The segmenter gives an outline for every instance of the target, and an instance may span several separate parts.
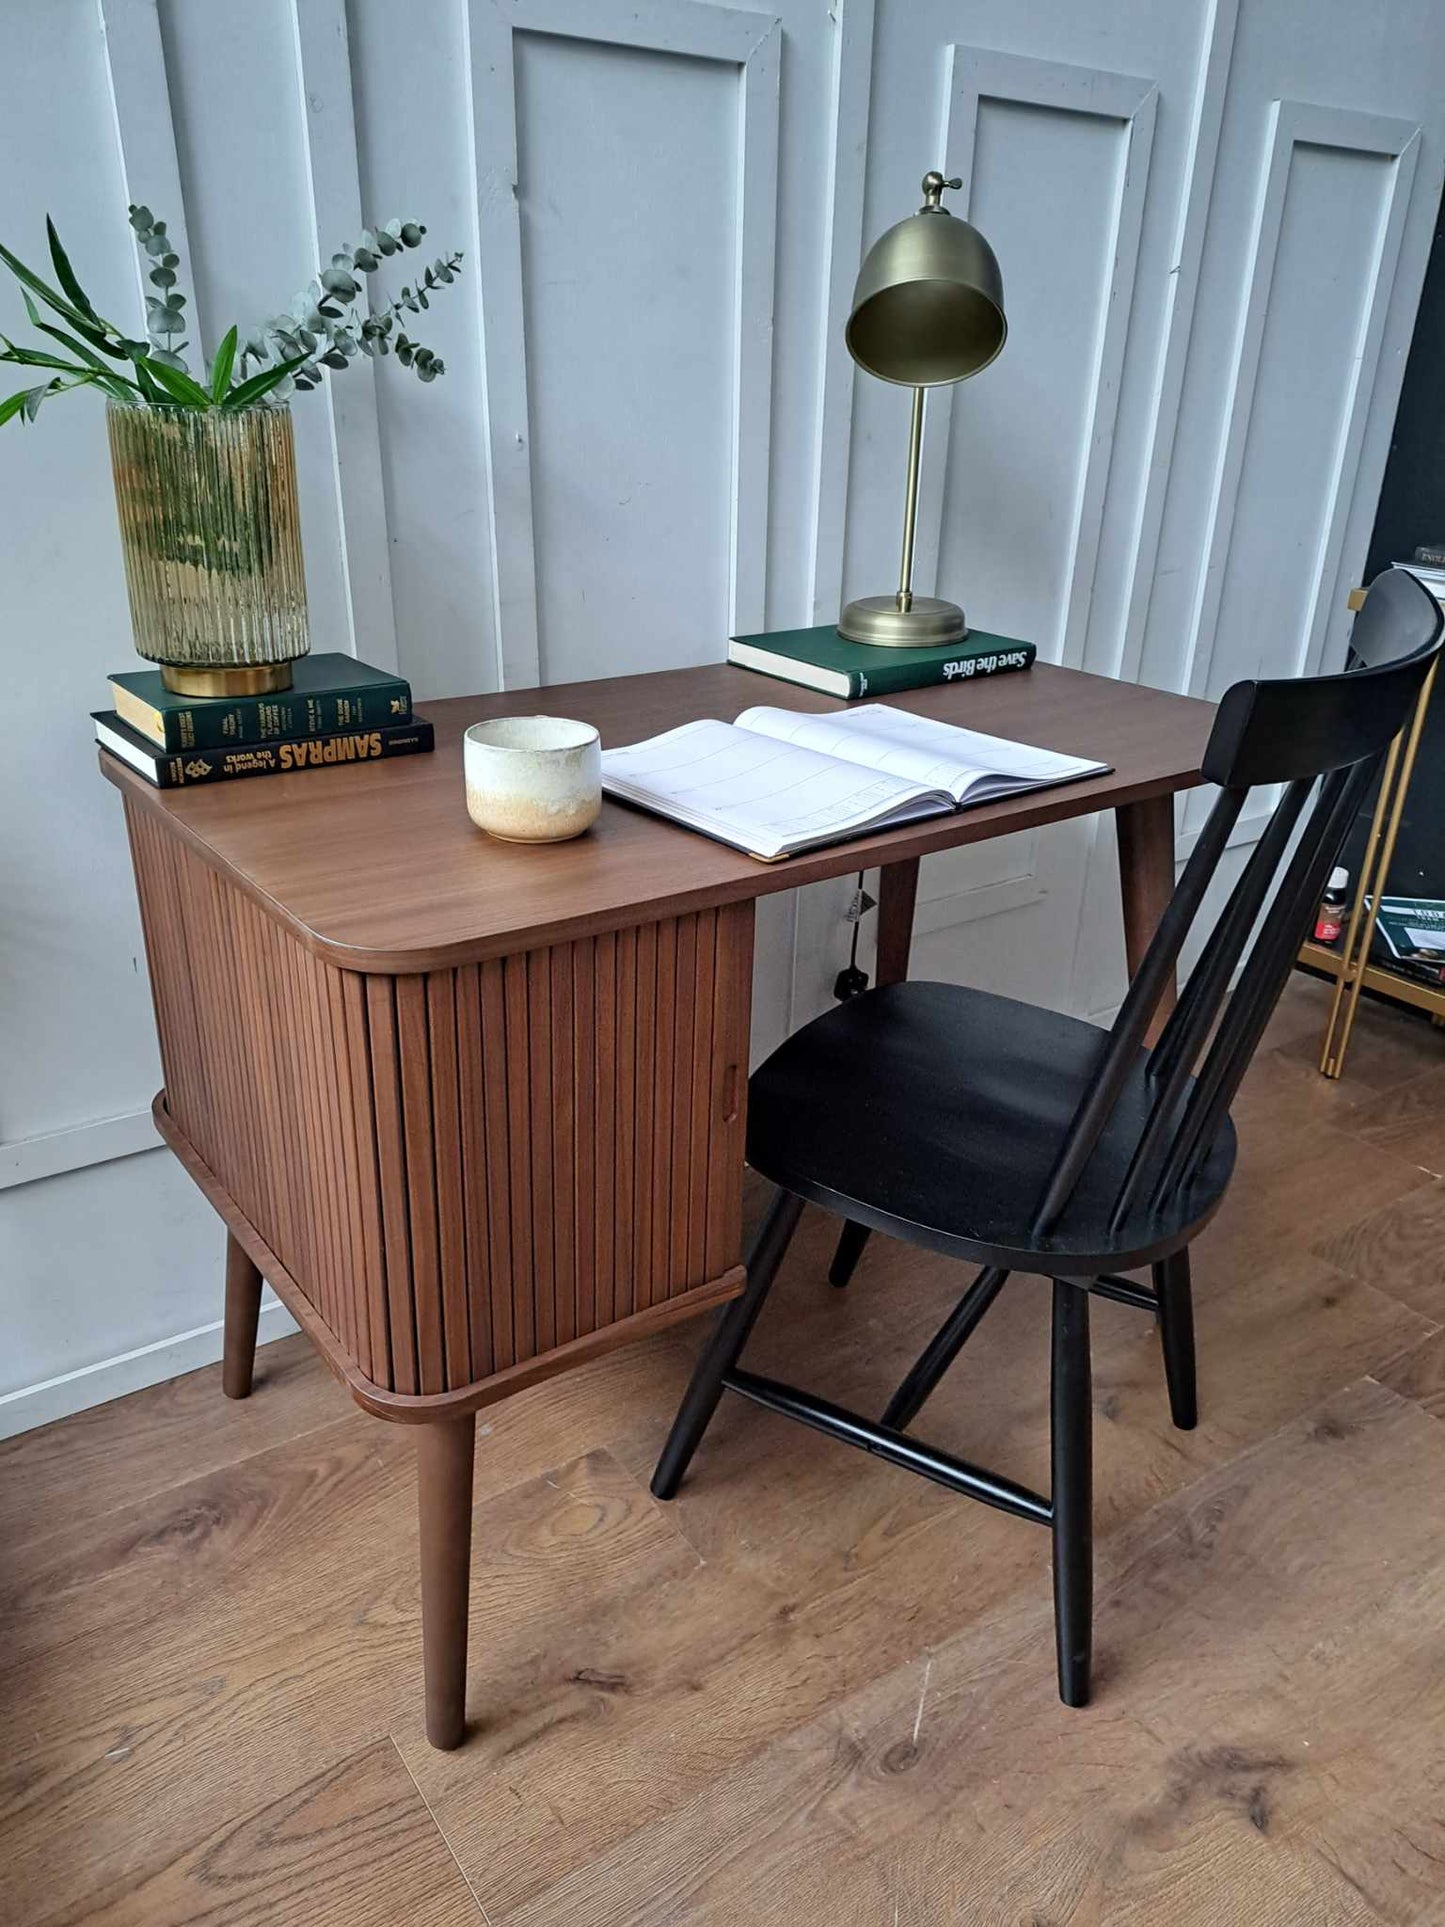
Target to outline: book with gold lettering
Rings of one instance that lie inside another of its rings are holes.
[[[194,698],[165,689],[160,669],[138,668],[117,672],[109,678],[112,707],[126,725],[166,751],[225,749],[258,743],[359,732],[409,721],[411,714],[411,688],[406,680],[337,651],[305,655],[292,665],[292,682],[285,690],[247,697]]]
[[[93,712],[96,742],[158,788],[173,788],[230,779],[322,768],[428,752],[434,748],[433,726],[422,718],[373,729],[351,730],[284,741],[270,741],[167,753],[129,726],[113,711]]]

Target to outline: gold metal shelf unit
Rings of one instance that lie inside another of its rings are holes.
[[[1379,902],[1384,892],[1436,675],[1433,664],[1423,684],[1414,715],[1389,750],[1341,950],[1337,951],[1308,939],[1300,948],[1298,963],[1335,978],[1335,990],[1322,1048],[1320,1070],[1327,1078],[1338,1079],[1342,1074],[1361,991],[1365,987],[1399,1003],[1428,1011],[1439,1022],[1445,1022],[1445,985],[1436,986],[1410,979],[1369,961]],[[1358,588],[1349,594],[1349,608],[1356,613],[1363,605],[1367,591]]]

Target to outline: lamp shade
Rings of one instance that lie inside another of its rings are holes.
[[[857,278],[845,338],[850,354],[862,368],[883,380],[916,388],[953,383],[975,373],[993,360],[1002,348],[1007,333],[1000,268],[992,249],[979,231],[940,206],[931,205],[887,230],[867,253]]]

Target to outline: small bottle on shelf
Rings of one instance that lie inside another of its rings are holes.
[[[1314,940],[1321,945],[1335,945],[1341,937],[1346,919],[1349,881],[1349,873],[1345,868],[1337,866],[1331,873],[1322,896],[1314,931]]]

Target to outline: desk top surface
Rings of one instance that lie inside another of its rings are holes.
[[[541,712],[583,718],[598,727],[605,747],[631,742],[699,717],[731,719],[752,703],[826,712],[846,706],[834,699],[724,664],[419,704],[436,729],[435,754],[161,792],[103,752],[102,771],[300,937],[307,947],[344,968],[394,973],[426,971],[733,901],[1194,787],[1214,710],[1205,702],[1053,666],[888,697],[890,703],[960,725],[1111,763],[1109,774],[907,825],[768,865],[657,817],[606,800],[596,828],[572,842],[537,847],[501,844],[475,828],[466,813],[461,766],[462,731],[483,717]]]

